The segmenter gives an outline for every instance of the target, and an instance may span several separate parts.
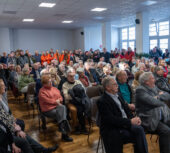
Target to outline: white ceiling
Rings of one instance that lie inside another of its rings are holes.
[[[118,27],[131,24],[134,24],[135,16],[136,12],[147,11],[149,15],[150,19],[161,20],[159,19],[169,18],[170,10],[170,0],[157,0],[157,4],[150,6],[145,6],[141,4],[143,2],[147,0],[0,0],[0,27],[23,28],[68,28],[72,29],[85,26],[93,25],[98,23],[107,22],[112,22],[113,25]],[[42,2],[55,2],[56,6],[52,8],[39,8],[38,5]],[[102,12],[91,12],[90,10],[96,7],[105,7],[109,10]],[[35,23],[23,23],[22,20],[24,18],[35,18]],[[74,20],[74,22],[70,24],[64,24],[60,22],[64,20]],[[16,11],[16,14],[8,14],[2,13],[5,11]],[[97,17],[103,17],[103,19],[94,19]]]

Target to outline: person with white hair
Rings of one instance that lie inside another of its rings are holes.
[[[69,93],[69,90],[76,86],[76,85],[80,85],[79,84],[83,87],[82,82],[81,84],[80,80],[75,80],[75,75],[76,73],[74,69],[73,68],[69,68],[66,73],[67,79],[67,81],[63,84],[62,89],[64,96],[65,103],[69,110],[70,110],[72,119],[73,121],[73,125],[75,129],[75,132],[79,134],[81,133],[83,134],[87,134],[87,131],[85,125],[85,118],[81,111],[82,109],[81,105],[80,104],[80,109],[77,109],[77,106],[72,103],[71,102],[72,98]],[[78,118],[79,124],[78,126],[77,120]]]
[[[139,81],[140,85],[136,90],[136,108],[138,116],[141,118],[143,127],[148,131],[151,132],[158,134],[159,136],[160,153],[170,153],[170,110],[166,104],[164,102],[170,100],[170,95],[167,93],[165,93],[157,88],[155,85],[155,79],[152,73],[150,72],[145,72],[139,77]]]
[[[101,61],[99,62],[98,62],[97,66],[96,71],[100,80],[101,81],[104,76],[105,75],[103,71],[104,64],[105,63]]]

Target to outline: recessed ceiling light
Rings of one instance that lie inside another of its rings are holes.
[[[153,5],[157,3],[157,1],[147,0],[149,1],[142,2],[142,4],[148,6]]]
[[[55,3],[48,3],[42,2],[44,3],[40,3],[39,6],[40,7],[44,7],[51,8],[55,6],[57,4]]]
[[[72,23],[74,21],[62,21],[62,23]]]
[[[101,12],[107,10],[107,8],[93,8],[95,9],[91,9],[91,11]]]
[[[21,21],[26,22],[34,22],[34,19],[24,19]]]

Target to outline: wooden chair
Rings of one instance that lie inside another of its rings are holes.
[[[18,103],[20,103],[20,99],[21,101],[20,96],[22,95],[21,91],[20,93],[17,87],[16,87],[14,83],[13,82],[11,88],[13,95]]]
[[[98,96],[101,96],[102,95],[104,91],[102,86],[100,85],[96,86],[87,87],[86,92],[87,96],[90,98]]]
[[[95,123],[96,123],[96,119],[97,113],[98,112],[97,109],[97,104],[96,106],[97,101],[104,92],[103,87],[100,85],[96,86],[92,86],[87,88],[86,91],[87,96],[91,99],[92,106],[91,113],[92,111],[91,122],[89,126],[87,141],[89,144],[89,139],[91,130],[94,122]]]
[[[35,100],[35,83],[33,83],[35,82],[31,83],[28,85],[27,96],[28,103],[27,104],[28,112],[30,116],[30,105],[32,107],[33,111],[33,119],[35,115],[34,102],[35,102],[34,98]]]

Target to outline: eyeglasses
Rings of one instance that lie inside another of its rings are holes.
[[[119,86],[118,85],[117,83],[111,83],[111,85],[115,86]]]

